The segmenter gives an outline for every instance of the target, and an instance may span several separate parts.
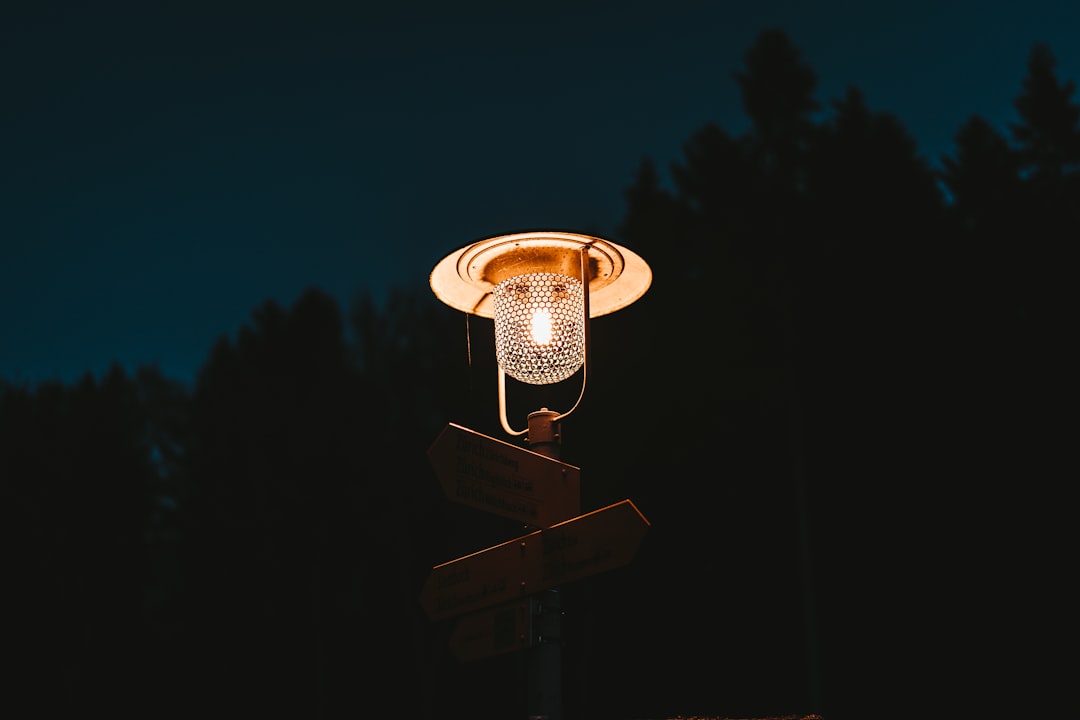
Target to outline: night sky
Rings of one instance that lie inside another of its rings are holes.
[[[288,306],[306,286],[320,286],[347,306],[359,290],[381,300],[390,288],[426,287],[428,271],[443,255],[476,239],[526,228],[576,229],[612,238],[625,210],[622,194],[645,156],[656,162],[665,182],[685,140],[708,121],[739,134],[746,126],[734,75],[757,34],[766,27],[784,28],[818,76],[823,115],[849,84],[862,89],[872,110],[894,113],[917,140],[922,155],[936,165],[963,121],[976,112],[1006,133],[1033,43],[1050,44],[1063,80],[1080,78],[1080,5],[1052,0],[1017,3],[951,2],[708,3],[704,2],[404,3],[375,7],[368,3],[64,3],[50,1],[3,4],[0,23],[0,378],[19,383],[103,373],[114,360],[129,369],[156,362],[166,375],[190,384],[217,336],[234,334],[266,298]]]

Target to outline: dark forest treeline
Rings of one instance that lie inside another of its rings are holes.
[[[936,171],[893,115],[869,109],[857,88],[820,108],[814,74],[783,32],[762,32],[736,77],[752,129],[740,137],[708,124],[688,139],[667,183],[648,159],[626,192],[627,211],[616,240],[642,254],[654,271],[654,287],[633,306],[595,323],[589,386],[583,407],[565,428],[563,458],[583,468],[585,509],[632,497],[654,525],[634,567],[569,588],[568,634],[582,640],[566,652],[568,717],[657,717],[700,710],[733,716],[821,712],[836,718],[868,714],[859,701],[894,694],[896,660],[864,661],[901,645],[933,646],[922,683],[938,684],[962,652],[982,646],[984,664],[1036,641],[997,630],[998,645],[985,643],[986,593],[1012,599],[1008,575],[1039,582],[1049,597],[1065,586],[1046,555],[1032,558],[1016,551],[1034,528],[1048,547],[1065,531],[1053,522],[1031,522],[1029,509],[988,482],[993,473],[1010,473],[1037,489],[1051,480],[1035,470],[1057,439],[1046,400],[1061,393],[1056,372],[1072,329],[1068,251],[1080,235],[1080,111],[1048,48],[1034,47],[1007,136],[975,115],[957,131],[955,150]],[[447,654],[447,626],[427,623],[415,600],[430,566],[513,536],[511,528],[450,506],[440,495],[424,453],[447,421],[498,437],[490,327],[450,311],[428,294],[395,293],[383,308],[361,295],[345,315],[327,294],[313,288],[288,309],[267,301],[235,336],[218,341],[191,389],[150,368],[67,384],[0,385],[0,472],[11,569],[17,681],[45,716],[101,707],[114,715],[366,716],[386,708],[410,717],[503,717],[516,696],[514,663],[502,660],[465,671]],[[951,687],[969,706],[987,677],[952,672]],[[681,656],[688,660],[657,694],[642,691]],[[978,551],[956,540],[959,527],[982,544]]]

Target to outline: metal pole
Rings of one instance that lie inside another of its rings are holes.
[[[530,623],[537,643],[527,650],[527,679],[526,700],[528,720],[562,720],[561,618],[562,613],[560,592],[555,587],[535,596],[531,602],[532,615]],[[559,414],[544,408],[528,415],[528,434],[526,439],[530,450],[556,460],[560,460],[560,424],[556,419]]]

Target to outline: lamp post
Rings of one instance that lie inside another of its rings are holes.
[[[438,299],[457,310],[494,320],[499,412],[502,429],[511,436],[523,436],[530,450],[558,461],[560,454],[560,423],[578,407],[584,394],[588,371],[590,319],[611,313],[637,301],[651,285],[652,273],[644,259],[624,247],[598,237],[563,231],[531,231],[497,236],[481,240],[451,253],[438,263],[430,274],[430,286]],[[528,718],[561,719],[561,674],[560,631],[561,603],[557,589],[549,589],[531,599],[532,625],[540,630],[542,642],[529,649],[526,700]],[[581,370],[581,388],[574,406],[563,412],[542,408],[528,414],[526,429],[515,430],[507,417],[506,375],[526,384],[545,385],[561,382],[575,376]]]

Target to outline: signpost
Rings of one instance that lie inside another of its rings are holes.
[[[632,502],[627,499],[622,501],[518,538],[434,567],[421,592],[420,602],[431,620],[458,615],[528,596],[550,588],[629,564],[638,549],[649,523]]]
[[[450,423],[440,434],[428,451],[429,459],[447,499],[536,527],[545,528],[577,516],[580,511],[580,469],[557,460]]]
[[[561,718],[561,676],[560,655],[562,602],[558,586],[628,564],[633,559],[650,523],[629,499],[580,515],[580,470],[558,460],[558,414],[545,409],[529,415],[529,444],[542,452],[525,449],[450,423],[427,451],[429,459],[447,499],[540,529],[432,568],[418,599],[431,621],[460,616],[449,642],[451,651],[461,661],[470,661],[528,648],[526,701],[529,717]]]

